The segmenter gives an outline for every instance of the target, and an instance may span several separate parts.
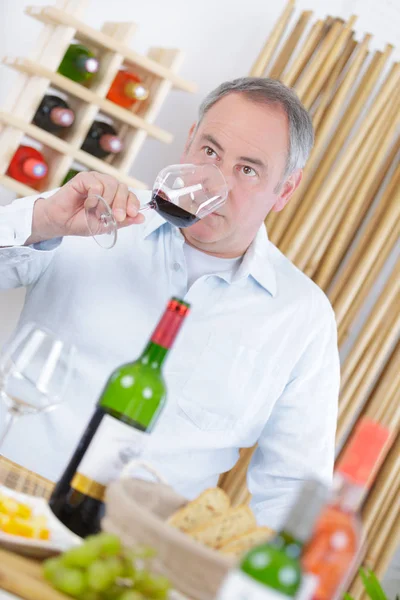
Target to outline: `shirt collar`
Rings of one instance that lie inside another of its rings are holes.
[[[267,291],[274,297],[277,292],[277,284],[275,270],[271,261],[269,254],[271,244],[268,237],[265,225],[262,225],[259,230],[255,238],[245,254],[241,264],[232,279],[232,283],[242,280],[251,276]],[[143,236],[145,239],[167,222],[158,213],[153,213],[151,218],[147,219],[144,228]],[[182,238],[182,234],[177,230]]]
[[[270,250],[271,244],[268,238],[267,232],[264,223],[260,228],[255,238],[245,254],[242,262],[236,274],[234,280],[239,280],[251,276],[267,291],[274,297],[277,292],[277,284],[275,270],[270,257]]]
[[[168,222],[159,215],[159,214],[154,211],[150,211],[149,216],[146,216],[146,220],[143,229],[143,238],[145,239],[148,237],[161,226]]]

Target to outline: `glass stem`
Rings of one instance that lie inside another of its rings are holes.
[[[149,202],[149,203],[145,205],[139,209],[139,212],[144,212],[146,211],[154,208],[154,206],[153,202]]]
[[[16,411],[12,410],[8,410],[6,413],[5,422],[4,427],[0,434],[0,448],[1,450],[2,445],[12,426],[15,421],[16,421],[18,414]]]

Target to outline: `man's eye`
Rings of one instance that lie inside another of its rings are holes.
[[[252,168],[248,166],[243,166],[242,169],[242,171],[246,176],[253,177],[257,175],[256,171]]]
[[[206,155],[210,157],[214,157],[217,156],[215,152],[211,147],[207,146],[205,146],[204,149]]]

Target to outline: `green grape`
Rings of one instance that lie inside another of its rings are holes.
[[[114,579],[118,578],[123,576],[125,570],[124,565],[123,559],[118,556],[109,556],[103,560],[105,566],[113,573]]]
[[[171,586],[169,581],[166,577],[162,576],[153,576],[152,583],[151,592],[151,596],[153,600],[162,600],[167,599]]]
[[[93,541],[86,542],[81,545],[73,548],[65,552],[62,556],[62,561],[65,566],[71,567],[75,567],[86,568],[97,559],[100,555],[100,547]]]
[[[143,594],[143,595],[148,596],[155,600],[163,600],[167,598],[170,587],[170,581],[164,576],[153,575],[148,571],[143,570],[138,573],[139,577],[136,578],[135,582],[135,588]]]
[[[62,568],[62,563],[60,559],[61,558],[50,558],[43,563],[43,572],[45,579],[51,582],[54,576],[59,569]]]
[[[137,572],[136,567],[133,560],[124,554],[123,554],[121,558],[123,567],[122,573],[119,575],[122,577],[133,579],[137,578],[136,577]]]
[[[117,555],[121,552],[122,546],[120,538],[116,535],[103,532],[91,537],[93,537],[99,545],[103,554],[109,556]]]
[[[88,583],[90,589],[101,592],[105,591],[115,582],[114,569],[107,565],[106,561],[99,559],[90,564],[87,571]]]
[[[145,600],[145,598],[140,592],[133,590],[125,590],[120,595],[116,597],[117,599],[118,600]]]
[[[64,567],[60,567],[53,575],[52,582],[53,586],[59,591],[74,597],[79,597],[84,593],[87,588],[87,582],[86,575],[78,569]]]
[[[114,583],[106,590],[99,593],[101,597],[101,600],[116,600],[121,592],[121,590],[125,589]]]
[[[103,597],[101,593],[93,591],[94,590],[86,590],[80,597],[79,595],[79,600],[103,600]]]

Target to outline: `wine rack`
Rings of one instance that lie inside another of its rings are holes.
[[[55,6],[38,7],[28,6],[25,13],[44,24],[37,47],[28,58],[3,57],[2,63],[19,72],[18,80],[0,113],[0,184],[22,196],[36,194],[43,190],[58,187],[75,161],[86,168],[114,176],[131,187],[143,190],[149,186],[128,174],[145,140],[149,136],[163,143],[171,143],[173,134],[153,124],[163,103],[172,88],[191,93],[196,92],[197,86],[179,76],[178,71],[183,61],[183,52],[177,49],[151,48],[146,56],[139,54],[128,46],[136,29],[136,24],[106,22],[99,31],[84,23],[81,19],[89,0],[57,0]],[[75,121],[71,128],[60,137],[34,125],[31,120],[50,85],[69,97],[75,108]],[[11,160],[25,135],[41,145],[49,168],[48,176],[34,189],[6,175]],[[79,84],[56,71],[67,49],[73,41],[86,44],[95,51],[100,61],[99,71],[88,86]],[[99,112],[114,120],[118,134],[124,145],[123,150],[117,155],[111,155],[103,160],[83,151],[81,147],[91,125]],[[128,110],[106,99],[107,93],[118,71],[123,66],[130,68],[138,75],[149,91],[148,99],[136,103]]]

